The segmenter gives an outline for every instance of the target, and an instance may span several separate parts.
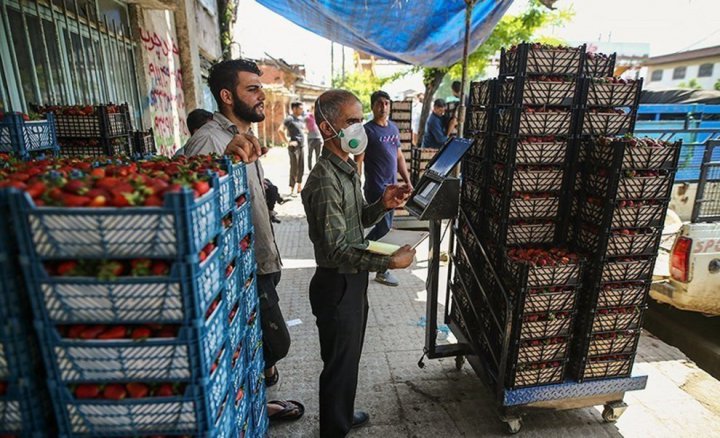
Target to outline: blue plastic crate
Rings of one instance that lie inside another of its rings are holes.
[[[237,233],[236,226],[237,228],[236,217],[233,217],[233,225],[228,228],[223,228],[218,238],[219,244],[222,243],[222,258],[225,266],[235,259],[239,251],[239,248],[237,238]]]
[[[129,258],[142,258],[195,259],[202,248],[219,234],[221,225],[217,176],[212,176],[211,190],[196,200],[191,190],[166,195],[164,207],[91,208],[37,207],[27,193],[12,190],[11,207],[22,253],[37,258],[101,258],[106,259]]]
[[[242,292],[243,288],[244,282],[242,278],[242,269],[238,265],[238,261],[236,258],[235,264],[230,275],[226,277],[226,298],[229,303],[235,303]]]
[[[82,340],[62,338],[54,326],[48,326],[36,321],[36,328],[42,340],[42,351],[45,356],[45,362],[50,368],[48,375],[63,383],[95,382],[174,381],[201,377],[207,375],[220,349],[224,345],[227,338],[227,311],[226,302],[222,301],[208,320],[197,320],[190,326],[181,326],[177,338],[151,338],[140,341],[132,340]]]
[[[255,313],[254,317],[257,318],[258,316],[258,308],[259,300],[257,288],[257,283],[256,276],[252,273],[253,282],[249,285],[243,290],[243,295],[245,314],[245,318],[249,325],[253,312]],[[258,326],[259,328],[259,321]]]
[[[220,364],[205,382],[187,385],[184,396],[171,397],[115,400],[90,400],[76,399],[68,387],[53,381],[49,382],[58,419],[61,436],[127,436],[161,434],[187,434],[195,436],[228,436],[227,431],[234,419],[234,414],[229,396],[230,382],[229,378],[230,354],[226,351]]]
[[[204,316],[206,310],[225,284],[224,264],[221,260],[223,248],[221,243],[203,263],[190,263],[178,262],[171,264],[170,275],[139,277],[123,276],[113,280],[101,280],[97,278],[50,276],[40,261],[21,257],[21,264],[26,275],[28,288],[37,318],[48,324],[59,323],[188,323]]]
[[[47,416],[51,409],[41,375],[42,370],[41,357],[34,335],[24,320],[10,318],[2,320],[0,327],[0,381],[5,382],[7,386],[6,394],[0,397],[0,434],[13,434],[25,436],[38,437],[48,436],[52,421]]]
[[[252,422],[252,437],[263,437],[266,435],[269,424],[269,420],[267,412],[266,388],[263,380],[257,387],[257,390],[251,394],[251,398],[250,402]]]
[[[228,330],[228,334],[230,345],[237,346],[242,342],[246,334],[246,327],[247,327],[242,306],[243,303],[238,299],[234,304],[229,304],[228,321],[229,328]],[[232,319],[230,318],[231,312],[237,307],[236,313]]]
[[[220,178],[220,207],[223,214],[232,210],[236,205],[236,199],[243,194],[247,195],[246,167],[244,163],[233,163],[229,158],[224,156],[218,159],[220,166],[227,174]]]
[[[235,410],[235,429],[238,437],[245,437],[250,438],[253,436],[248,434],[252,427],[252,421],[250,407],[250,401],[249,388],[247,376],[244,373],[237,382],[234,382],[233,391],[234,396],[233,398]],[[240,400],[237,399],[237,394],[241,388],[244,394]]]
[[[24,159],[30,158],[33,153],[45,151],[55,154],[59,151],[56,133],[55,119],[53,114],[46,114],[46,120],[34,121],[24,121],[23,117],[19,114],[7,113],[0,123],[0,152],[4,152],[13,153]]]
[[[252,213],[250,202],[247,202],[242,206],[236,209],[237,227],[237,237],[238,243],[248,234],[252,233],[254,228],[253,224]]]
[[[233,357],[231,360],[231,375],[234,388],[237,389],[245,385],[245,381],[247,377],[248,370],[247,361],[246,343],[245,339],[241,339],[240,343],[236,345],[233,353],[234,355],[237,350],[238,354],[237,358]]]
[[[221,409],[220,417],[211,431],[207,435],[212,438],[237,438],[236,425],[236,410],[233,405],[233,396],[232,391],[229,391]]]

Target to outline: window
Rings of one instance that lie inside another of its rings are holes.
[[[673,79],[675,80],[680,79],[684,79],[686,75],[686,68],[687,67],[684,66],[680,67],[676,67],[673,71]]]
[[[700,65],[698,72],[698,77],[711,77],[713,73],[713,68],[715,66],[711,63],[708,63]]]
[[[663,77],[663,70],[661,69],[657,69],[659,70],[654,70],[651,75],[651,81],[661,81]]]

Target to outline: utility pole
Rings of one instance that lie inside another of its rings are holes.
[[[345,49],[344,45],[341,45],[342,55],[342,66],[341,75],[343,83],[344,83],[345,79]]]
[[[330,64],[330,86],[333,87],[334,73],[334,43],[335,42],[331,41],[330,50],[330,56],[331,60]]]

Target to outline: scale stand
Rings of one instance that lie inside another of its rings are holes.
[[[437,322],[439,275],[442,220],[454,219],[457,215],[460,195],[460,180],[450,175],[472,144],[469,140],[456,138],[448,141],[431,161],[428,165],[428,169],[418,183],[416,191],[406,205],[408,212],[420,220],[429,220],[429,236],[430,248],[428,260],[428,274],[426,284],[427,295],[426,316],[426,331],[424,353],[418,363],[419,368],[424,368],[424,358],[461,357],[472,352],[468,344],[459,344],[437,345]]]

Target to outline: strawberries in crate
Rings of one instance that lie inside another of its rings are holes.
[[[510,260],[521,263],[539,267],[550,266],[565,265],[577,263],[578,259],[578,255],[563,248],[552,248],[548,249],[538,248],[511,248],[507,253]]]
[[[167,276],[170,271],[170,267],[169,262],[162,260],[139,259],[125,260],[101,260],[88,259],[84,260],[72,260],[49,262],[45,262],[44,266],[48,274],[52,276],[69,277],[92,277],[97,279],[110,281],[122,277]]]
[[[58,326],[58,331],[62,337],[66,339],[87,340],[124,340],[141,341],[151,338],[155,339],[164,338],[174,338],[178,336],[180,326],[169,324],[122,325],[82,324],[74,324],[72,325],[62,325]]]
[[[184,395],[186,383],[153,383],[131,382],[124,384],[119,383],[105,384],[86,383],[76,385],[71,389],[76,399],[96,399],[115,400],[148,398],[159,397],[172,397]]]

